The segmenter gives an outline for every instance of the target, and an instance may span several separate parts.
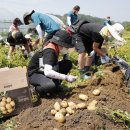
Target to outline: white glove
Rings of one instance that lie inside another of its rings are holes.
[[[67,75],[66,77],[66,81],[70,82],[71,83],[75,81],[76,81],[77,77],[78,76]]]
[[[101,63],[104,64],[109,62],[110,58],[107,56],[103,56],[105,57],[101,57]]]

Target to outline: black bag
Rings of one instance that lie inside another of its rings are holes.
[[[7,42],[12,43],[16,42],[15,41],[13,37],[12,36],[12,32],[9,32],[7,36]]]
[[[15,36],[15,43],[18,44],[25,44],[26,43],[26,39],[23,34],[22,32],[17,32]]]
[[[86,20],[82,19],[81,19],[79,20],[78,20],[70,26],[70,31],[74,33],[78,33],[81,26],[82,25],[87,23],[91,23]]]

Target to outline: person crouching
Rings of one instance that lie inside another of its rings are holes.
[[[69,71],[70,71],[72,67],[72,63],[70,60],[62,58],[64,59],[60,61],[58,61],[58,59],[59,53],[64,54],[66,53],[67,48],[71,48],[73,47],[72,42],[72,38],[67,32],[63,30],[60,30],[56,32],[56,33],[53,37],[53,38],[49,40],[41,50],[36,52],[29,63],[28,68],[28,75],[30,84],[34,86],[36,91],[41,95],[58,90],[61,86],[61,81],[64,80],[68,81],[69,82],[73,82],[75,81],[77,77],[72,75],[67,75]]]

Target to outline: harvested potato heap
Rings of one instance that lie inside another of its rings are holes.
[[[0,102],[0,110],[2,113],[3,114],[9,114],[13,112],[15,107],[15,103],[14,100],[9,97],[2,97],[1,101]]]
[[[54,118],[57,122],[64,123],[66,119],[65,117],[69,116],[75,113],[76,110],[81,109],[86,109],[86,108],[91,111],[92,111],[96,110],[96,106],[97,102],[96,100],[91,101],[88,105],[88,107],[85,102],[86,101],[88,100],[88,96],[84,94],[79,94],[79,97],[78,98],[83,101],[77,104],[71,101],[64,101],[64,100],[59,103],[60,102],[55,102],[54,107],[55,108],[51,110],[51,114],[55,117]],[[93,95],[98,96],[100,95],[100,91],[99,89],[95,89],[92,93]]]

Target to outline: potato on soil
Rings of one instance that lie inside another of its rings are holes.
[[[65,118],[63,114],[59,112],[58,111],[55,115],[54,119],[59,122],[62,123],[66,122],[65,121]]]
[[[88,96],[84,94],[79,94],[79,99],[80,99],[84,101],[88,100]]]
[[[59,111],[61,107],[59,103],[57,101],[54,105],[54,109],[58,111]]]
[[[64,115],[66,114],[66,109],[64,108],[63,108],[58,111]]]
[[[86,108],[86,104],[83,102],[78,104],[77,103],[77,108],[80,109],[85,109]]]
[[[101,92],[100,89],[97,89],[93,90],[92,94],[93,92],[93,95],[98,96],[99,96]]]
[[[54,115],[58,112],[54,109],[52,109],[51,112],[52,115]]]
[[[71,107],[67,107],[66,110],[67,113],[70,114],[74,114],[74,111]]]
[[[68,105],[67,101],[63,101],[59,104],[64,108],[68,107]]]
[[[87,109],[90,111],[92,111],[96,110],[96,106],[88,105]]]
[[[68,106],[72,109],[76,109],[76,104],[75,103],[71,101],[72,102],[68,102]]]

